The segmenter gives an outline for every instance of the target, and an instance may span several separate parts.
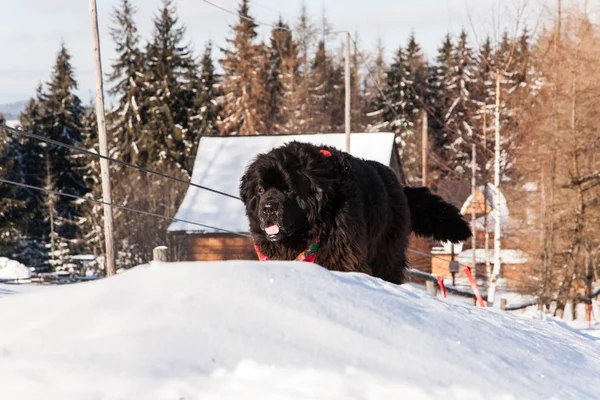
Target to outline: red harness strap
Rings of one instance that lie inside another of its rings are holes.
[[[320,244],[320,233],[312,244],[310,244],[306,250],[305,250],[296,257],[294,261],[298,261],[305,262],[314,263],[316,258],[318,249]],[[259,247],[254,243],[254,247],[258,257],[259,261],[271,261],[271,259],[260,251]]]

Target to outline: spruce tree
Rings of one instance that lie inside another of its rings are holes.
[[[161,10],[154,20],[154,32],[151,42],[147,45],[145,61],[145,105],[148,111],[148,119],[144,131],[144,142],[142,146],[145,150],[147,162],[157,166],[174,165],[184,174],[188,173],[184,167],[186,158],[194,140],[195,133],[190,131],[188,125],[189,114],[188,109],[193,106],[190,101],[194,96],[190,94],[191,86],[189,79],[196,67],[189,47],[183,44],[185,27],[179,25],[175,7],[172,0],[163,0]]]
[[[77,88],[73,69],[70,63],[70,55],[63,43],[58,54],[51,78],[47,85],[48,90],[43,97],[43,107],[42,128],[44,135],[53,140],[72,145],[81,145],[83,128],[82,119],[85,112],[80,100],[74,93]],[[55,145],[49,145],[44,148],[46,172],[45,176],[46,186],[58,191],[84,197],[88,190],[83,177],[83,161],[80,153]],[[80,238],[81,202],[64,196],[60,196],[51,202],[46,202],[53,208],[52,212],[55,226],[54,233],[58,241],[57,245],[61,255],[54,264],[57,269],[65,266],[65,261],[73,247],[74,240]]]
[[[82,228],[84,240],[89,249],[95,249],[95,254],[104,254],[103,205],[93,202],[87,202],[82,205],[82,213],[84,217],[82,221]],[[91,199],[102,200],[102,184],[100,174],[100,159],[92,156],[86,156],[83,166],[83,175],[86,185],[90,190],[86,196]],[[99,146],[97,121],[94,103],[85,108],[85,112],[82,119],[83,129],[83,147],[87,150],[99,154]],[[113,209],[113,214],[119,215],[118,210]]]
[[[385,50],[381,38],[378,38],[377,42],[375,59],[372,66],[373,72],[365,78],[365,94],[364,98],[366,103],[365,108],[367,112],[366,116],[369,123],[367,127],[367,131],[378,131],[383,125],[383,105],[380,90],[385,92],[385,87],[387,80],[387,68],[384,57]]]
[[[406,67],[409,81],[413,84],[407,89],[407,103],[405,107],[407,115],[415,126],[416,120],[419,116],[419,112],[422,108],[427,99],[428,71],[428,66],[420,46],[416,40],[414,32],[410,35],[405,51],[406,55]]]
[[[22,206],[15,198],[15,194],[17,187],[8,184],[0,183],[0,229],[2,233],[0,235],[0,246],[5,247],[12,242],[13,238],[19,234],[17,220],[16,222],[15,215]],[[9,136],[8,131],[0,126],[0,177],[8,179],[10,174],[15,170],[15,158],[13,154],[15,146],[18,145],[18,140]],[[6,124],[6,119],[2,113],[0,113],[0,124]]]
[[[335,63],[332,57],[327,53],[325,41],[323,38],[318,44],[312,65],[311,74],[310,98],[312,114],[309,129],[312,132],[334,132],[343,130],[344,118],[344,100],[343,68],[339,63]]]
[[[217,126],[220,108],[216,100],[220,94],[218,87],[219,76],[216,72],[212,57],[212,43],[208,42],[206,46],[202,57],[200,61],[199,73],[194,101],[194,108],[198,112],[190,117],[190,123],[194,130],[198,139],[203,136],[210,136],[218,134]],[[197,147],[197,140],[194,147]],[[195,154],[194,150],[191,154]]]
[[[409,112],[410,108],[406,107],[408,103],[409,87],[412,83],[410,80],[410,72],[406,60],[406,55],[403,48],[399,47],[387,73],[385,87],[383,94],[379,96],[375,102],[375,110],[381,113],[383,121],[382,126],[376,127],[380,130],[390,130],[397,133],[403,140],[412,130],[412,123]]]
[[[281,28],[287,28],[280,16],[280,18],[271,32],[270,45],[267,49],[267,53],[266,60],[268,60],[267,87],[269,99],[268,104],[268,113],[269,119],[267,123],[267,130],[270,132],[280,132],[283,124],[283,118],[281,112],[283,96],[282,73],[282,47],[285,46],[288,39],[291,40],[291,33]]]
[[[357,132],[364,131],[366,126],[365,111],[368,104],[366,97],[366,93],[363,89],[359,67],[361,62],[359,55],[360,50],[359,49],[360,44],[358,32],[355,32],[354,36],[355,40],[350,42],[351,52],[351,122],[352,120],[351,127],[352,131]]]
[[[474,125],[474,130],[477,134],[475,140],[477,145],[478,161],[484,180],[488,180],[491,163],[490,150],[493,146],[493,134],[495,94],[495,85],[494,81],[495,67],[494,69],[495,61],[491,41],[488,36],[483,44],[479,47],[477,58],[473,61],[474,69],[472,100],[475,110],[473,119]]]
[[[297,35],[298,65],[298,77],[299,81],[294,101],[297,106],[297,110],[294,114],[293,124],[290,128],[290,132],[308,132],[312,123],[312,114],[311,101],[306,100],[310,98],[311,76],[311,65],[310,58],[314,44],[316,30],[313,23],[310,18],[305,4],[302,3],[300,13],[294,31]]]
[[[43,194],[39,191],[21,187],[15,187],[9,188],[5,185],[4,189],[10,189],[9,197],[17,207],[5,209],[11,214],[8,219],[17,230],[17,234],[11,238],[11,249],[13,258],[39,271],[43,271],[48,268],[45,242],[47,233],[47,227],[43,222],[46,212],[43,206]],[[4,156],[11,161],[11,168],[4,173],[8,179],[38,187],[43,186],[44,170],[43,150],[45,145],[35,139],[23,137],[11,137],[11,144]],[[22,130],[36,134],[43,134],[42,130],[43,108],[42,99],[43,95],[41,86],[38,86],[35,97],[29,101],[20,117],[19,126]],[[6,198],[2,193],[0,198]]]
[[[473,88],[473,60],[472,51],[468,44],[467,34],[463,31],[460,35],[453,53],[452,73],[447,85],[452,101],[447,113],[448,117],[446,121],[451,139],[448,147],[449,157],[447,161],[450,168],[454,171],[456,176],[466,176],[469,170],[471,155],[471,146],[474,141],[473,119],[473,106],[471,100],[471,92]]]
[[[223,69],[222,81],[220,87],[223,95],[219,97],[219,103],[222,107],[222,112],[219,129],[222,135],[252,135],[260,133],[266,133],[269,108],[269,94],[267,90],[266,74],[262,67],[265,67],[265,52],[264,45],[256,43],[257,34],[256,30],[257,26],[250,17],[248,0],[242,0],[238,10],[239,18],[237,23],[232,27],[233,37],[228,39],[230,49],[223,49],[224,58],[220,61]]]
[[[112,86],[108,92],[117,98],[117,105],[108,113],[107,118],[113,146],[111,155],[126,162],[147,165],[149,148],[152,144],[152,138],[144,138],[142,128],[147,121],[144,99],[143,55],[139,48],[139,37],[134,19],[136,10],[129,0],[122,0],[112,12],[113,24],[109,32],[115,44],[117,57],[112,66],[108,81]],[[110,166],[117,169],[116,165]]]
[[[446,34],[441,47],[439,48],[434,67],[430,68],[430,74],[429,85],[431,93],[429,102],[432,113],[429,118],[430,129],[429,133],[432,151],[436,154],[443,160],[448,160],[448,148],[451,137],[451,133],[448,125],[448,121],[450,117],[449,111],[453,101],[451,95],[448,84],[452,78],[454,46],[450,34]]]

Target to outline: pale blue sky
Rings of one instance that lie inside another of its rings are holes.
[[[86,103],[90,100],[94,84],[88,0],[0,0],[0,104],[31,98],[38,81],[47,82],[61,39],[65,42],[72,55],[79,85],[79,94]],[[446,32],[458,33],[463,27],[473,32],[467,17],[470,13],[478,34],[482,35],[489,31],[493,18],[489,16],[491,9],[501,7],[500,15],[510,11],[504,5],[513,0],[304,0],[309,11],[316,21],[324,7],[335,30],[358,31],[362,46],[367,52],[374,49],[377,37],[381,36],[389,57],[399,44],[403,44],[413,28],[427,56],[432,57]],[[214,8],[199,0],[176,0],[180,21],[187,26],[187,37],[199,55],[208,39],[212,39],[216,45],[224,45],[224,39],[236,17]],[[302,0],[251,0],[251,15],[261,21],[272,23],[280,14],[288,21],[296,17]],[[98,0],[98,6],[104,71],[108,71],[114,55],[113,44],[108,35],[109,15],[117,0]],[[152,30],[151,19],[160,5],[160,0],[133,0],[138,9],[136,18],[141,36],[149,38]],[[212,0],[224,7],[236,10],[238,0]],[[539,6],[530,7],[528,19],[534,20],[533,14],[538,14]],[[268,28],[260,28],[262,38],[268,38]],[[220,56],[218,49],[213,55]]]

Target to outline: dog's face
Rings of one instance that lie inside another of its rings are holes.
[[[240,188],[240,194],[246,208],[246,213],[249,219],[251,232],[255,234],[264,234],[269,241],[283,241],[296,235],[302,235],[317,222],[323,200],[322,191],[314,180],[301,164],[299,159],[292,157],[284,162],[268,154],[258,156],[256,160],[248,167],[241,181]]]

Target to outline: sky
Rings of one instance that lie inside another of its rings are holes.
[[[94,77],[88,0],[0,0],[0,105],[28,99],[34,94],[37,84],[48,81],[60,42],[64,41],[72,56],[72,60],[79,86],[77,93],[85,103],[89,103],[93,95]],[[379,36],[386,49],[386,56],[389,60],[399,45],[405,44],[410,32],[414,31],[428,58],[433,58],[446,32],[457,34],[463,29],[483,37],[493,24],[493,17],[489,16],[491,10],[517,0],[304,0],[310,14],[317,22],[324,9],[334,29],[358,32],[361,46],[366,53],[374,50]],[[199,57],[208,39],[215,43],[214,57],[221,56],[217,46],[226,46],[225,37],[230,34],[230,27],[238,18],[199,0],[175,0],[180,20],[187,28],[186,37]],[[253,17],[265,23],[272,23],[281,15],[285,21],[296,19],[303,0],[250,0],[250,12]],[[105,74],[110,71],[110,66],[115,57],[114,46],[108,34],[108,28],[111,23],[110,13],[120,0],[97,0],[103,66]],[[160,7],[161,0],[133,0],[137,8],[136,21],[144,43],[152,35],[152,18]],[[237,10],[238,0],[211,0],[223,7],[233,10]],[[269,39],[269,27],[260,27],[259,34],[262,39]],[[497,14],[511,13],[507,7]],[[530,10],[530,20],[536,18]]]

